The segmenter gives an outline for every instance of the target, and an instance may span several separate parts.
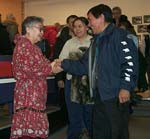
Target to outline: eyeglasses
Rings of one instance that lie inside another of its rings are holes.
[[[36,28],[39,29],[40,32],[43,32],[44,31],[44,27],[33,26],[31,26]]]

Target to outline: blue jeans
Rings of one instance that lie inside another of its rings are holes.
[[[79,139],[81,133],[83,128],[86,128],[90,135],[92,134],[92,113],[93,105],[88,105],[80,104],[72,102],[71,101],[70,96],[71,92],[70,94],[71,85],[71,81],[67,80],[66,79],[65,88],[65,98],[68,112],[69,122],[67,134],[67,139]]]

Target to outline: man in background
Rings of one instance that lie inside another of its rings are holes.
[[[113,21],[118,28],[119,25],[119,20],[122,13],[122,11],[120,7],[116,7],[112,8],[113,17]]]
[[[71,39],[74,35],[73,30],[73,21],[78,17],[75,15],[71,15],[67,17],[66,22],[68,24],[64,27],[62,29],[59,36],[58,37],[54,46],[54,52],[53,59],[57,59],[59,57],[60,53],[62,50],[62,49],[67,41],[67,40]],[[68,121],[67,110],[65,101],[64,88],[64,84],[66,77],[66,72],[62,72],[56,75],[56,81],[58,86],[59,94],[59,103],[62,111],[63,119],[65,122]]]

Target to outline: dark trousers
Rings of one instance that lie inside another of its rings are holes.
[[[72,102],[71,103],[70,95],[71,81],[66,80],[65,87],[65,98],[68,112],[69,122],[67,134],[67,139],[79,139],[83,128],[86,128],[91,135],[92,129],[92,113],[93,105],[85,105]]]
[[[58,97],[59,101],[59,105],[61,109],[61,120],[64,120],[61,122],[68,123],[68,115],[67,108],[65,100],[65,95],[64,88],[60,88],[62,89],[59,89],[59,96]]]
[[[94,110],[93,121],[93,139],[129,139],[128,125],[129,117],[129,105],[128,103],[120,104],[117,98],[109,99],[111,100],[101,101],[101,100],[99,96],[98,92],[96,93]]]

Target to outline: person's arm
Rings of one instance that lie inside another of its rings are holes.
[[[44,57],[42,53],[36,48],[34,47],[36,46],[31,46],[31,44],[22,42],[24,43],[20,44],[17,44],[22,46],[17,46],[16,50],[14,51],[13,60],[13,64],[14,74],[16,78],[20,77],[21,76],[34,78],[41,77],[46,77],[51,74],[52,74],[52,69],[50,61]],[[23,75],[20,74],[20,70],[22,74],[23,72]]]
[[[131,39],[125,38],[124,39],[125,40],[121,41],[120,52],[121,59],[120,57],[121,62],[120,69],[121,67],[120,82],[120,86],[119,99],[122,104],[130,99],[130,92],[132,92],[136,86],[138,77],[138,51],[134,43]]]
[[[86,51],[82,58],[78,60],[76,60],[64,59],[61,64],[61,66],[63,69],[65,71],[73,75],[84,75],[88,74],[88,51]]]

